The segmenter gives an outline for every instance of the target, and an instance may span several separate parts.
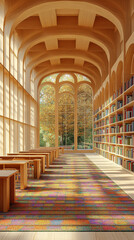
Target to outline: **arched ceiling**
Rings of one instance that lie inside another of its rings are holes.
[[[49,73],[58,72],[74,71],[84,74],[91,79],[92,85],[96,91],[100,85],[105,79],[109,72],[109,68],[114,62],[121,49],[121,44],[124,39],[124,30],[126,14],[125,13],[125,0],[88,0],[74,1],[30,0],[21,0],[8,1],[6,0],[7,10],[5,21],[5,30],[8,25],[8,32],[10,37],[15,36],[19,39],[18,50],[18,59],[22,60],[24,64],[26,73],[29,78],[33,71],[35,72],[35,78],[36,84]]]

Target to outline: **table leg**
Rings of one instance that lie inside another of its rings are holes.
[[[45,155],[42,160],[42,173],[46,172],[45,171]]]
[[[28,175],[27,170],[27,164],[23,165],[21,165],[20,168],[20,187],[22,190],[26,188],[27,186],[27,173]]]
[[[52,163],[54,159],[54,151],[50,152],[52,153]]]
[[[54,152],[50,152],[50,164],[52,164],[53,160],[53,154],[52,153]]]
[[[15,175],[14,175],[10,177],[10,202],[12,205],[15,201]]]
[[[59,155],[59,149],[57,149],[57,159]]]
[[[48,169],[49,167],[49,155],[48,154],[44,156],[46,156],[46,165]]]
[[[54,150],[54,158],[56,158],[57,153],[56,152],[58,151]]]
[[[34,177],[35,179],[39,179],[40,177],[40,161],[34,161]]]
[[[3,179],[0,179],[0,211],[3,211]],[[2,166],[2,165],[1,164],[1,166]]]
[[[40,161],[37,161],[37,179],[41,178],[40,177],[40,166],[41,168],[40,163],[41,165]]]
[[[10,183],[9,185],[10,181],[10,178],[7,178],[3,179],[3,212],[7,212],[9,210],[10,204]]]

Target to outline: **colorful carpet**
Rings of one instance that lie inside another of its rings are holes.
[[[53,165],[42,175],[40,180],[29,180],[27,189],[23,190],[17,189],[17,200],[15,204],[11,206],[10,211],[4,214],[0,212],[0,231],[77,231],[128,231],[134,231],[134,201],[110,179],[91,161],[83,154],[64,154],[54,161]]]

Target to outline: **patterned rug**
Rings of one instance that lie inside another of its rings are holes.
[[[64,154],[54,161],[53,165],[42,174],[40,180],[28,180],[28,187],[24,190],[17,189],[16,192],[17,196],[17,200],[15,204],[11,206],[10,211],[4,214],[0,212],[0,231],[67,231],[95,231],[134,231],[134,201],[109,178],[90,160],[83,154]]]

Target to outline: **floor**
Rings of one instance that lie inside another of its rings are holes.
[[[125,169],[119,165],[107,159],[100,155],[94,153],[92,154],[85,154],[88,158],[94,162],[99,168],[100,169],[111,179],[125,192],[134,200],[134,173],[129,171]]]
[[[134,232],[56,232],[52,231],[54,232],[22,232],[24,233],[18,232],[1,232],[0,235],[0,240],[8,240],[12,239],[19,240],[25,239],[25,240],[29,239],[32,240],[40,239],[55,240],[59,239],[68,240],[74,239],[72,240],[79,239],[77,240],[87,239],[100,240],[105,238],[110,240],[115,239],[115,240],[122,239],[134,239]],[[95,165],[99,169],[107,176],[124,191],[133,199],[134,199],[134,175],[123,169],[123,168],[99,155],[95,154],[85,154],[85,157],[90,160],[91,166],[93,162],[93,166]],[[68,169],[69,166],[66,163],[64,174],[69,174]],[[74,153],[73,157],[78,160],[79,155]],[[77,165],[77,171],[75,168],[75,173],[73,171],[72,173],[73,175],[77,172],[79,167]],[[60,165],[64,163],[59,159],[60,163],[59,167]],[[69,155],[64,154],[65,158]],[[66,189],[69,195],[69,189]],[[72,164],[72,159],[70,163]],[[62,185],[61,188],[63,187]]]
[[[61,233],[55,232],[47,232],[41,233],[43,232],[34,233],[36,232],[30,233],[19,233],[13,232],[11,233],[0,233],[0,240],[133,240],[134,238],[134,233],[130,233],[126,232],[122,233],[116,232],[109,233],[111,232],[104,233],[104,232],[97,233],[99,232],[83,232],[85,233],[79,232],[65,232],[67,233],[59,232]]]

